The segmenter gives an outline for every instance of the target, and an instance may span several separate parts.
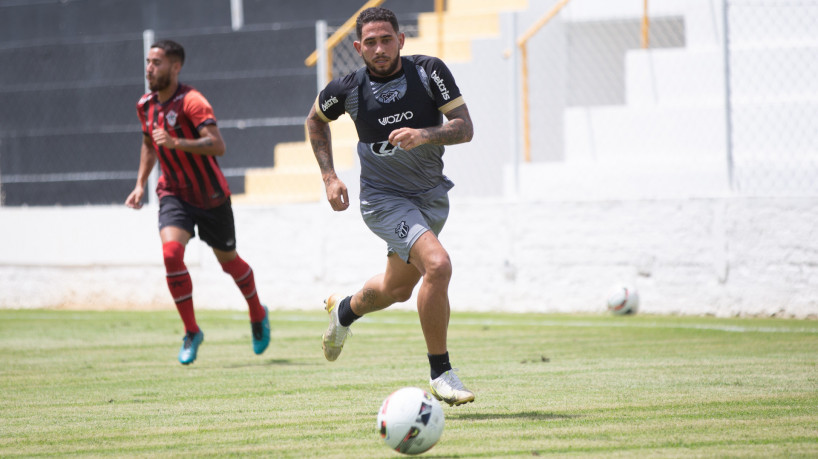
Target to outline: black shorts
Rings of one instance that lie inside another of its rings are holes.
[[[191,205],[175,196],[166,196],[161,198],[159,209],[159,231],[168,226],[178,227],[190,233],[192,237],[196,237],[195,226],[199,227],[200,239],[213,248],[224,251],[231,251],[236,249],[235,227],[231,203],[230,199],[220,206],[210,209],[202,209]]]

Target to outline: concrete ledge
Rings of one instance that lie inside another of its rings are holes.
[[[440,238],[455,263],[449,298],[455,311],[568,312],[604,312],[604,296],[613,282],[634,281],[640,291],[643,313],[730,316],[818,317],[818,237],[818,198],[703,198],[699,199],[559,201],[527,200],[460,200],[453,196],[449,221]],[[1,208],[0,308],[77,307],[95,309],[107,307],[172,308],[155,227],[156,211],[150,207],[138,212],[118,207],[80,207],[72,208]],[[352,293],[385,266],[385,246],[364,226],[356,206],[338,214],[322,203],[276,206],[234,205],[240,253],[253,267],[261,299],[273,309],[318,309],[324,296],[335,291]],[[197,308],[245,310],[241,294],[203,243],[196,239],[188,245],[186,260],[194,282],[194,299]],[[414,309],[415,299],[393,308]]]

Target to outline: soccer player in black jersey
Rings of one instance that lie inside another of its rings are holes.
[[[471,141],[473,128],[468,110],[450,71],[440,59],[421,55],[401,57],[404,35],[393,12],[382,8],[370,8],[361,12],[357,19],[355,48],[366,65],[357,71],[329,83],[319,95],[306,121],[312,147],[320,168],[329,202],[334,210],[343,211],[349,207],[347,188],[334,171],[328,123],[346,112],[354,120],[359,139],[357,148],[361,166],[361,212],[367,226],[387,243],[386,271],[367,280],[359,291],[350,296],[332,295],[325,302],[331,321],[323,337],[324,355],[331,362],[339,356],[352,322],[361,316],[408,300],[419,281],[423,279],[417,298],[417,307],[427,348],[432,395],[452,406],[474,401],[474,393],[465,388],[449,362],[447,331],[450,314],[448,288],[452,272],[451,260],[437,237],[444,225],[449,212],[448,191],[454,185],[442,172],[444,146]]]

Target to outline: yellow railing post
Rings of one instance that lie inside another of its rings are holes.
[[[523,134],[524,158],[525,162],[531,162],[530,120],[528,89],[527,43],[523,42],[520,46],[521,58],[521,72],[522,86],[521,90],[522,96],[523,128]]]
[[[331,62],[332,51],[348,34],[355,26],[357,17],[364,9],[380,6],[386,0],[368,0],[365,4],[340,27],[327,39],[326,46],[328,61]],[[314,50],[305,60],[305,66],[310,67],[316,65],[318,58],[318,50]],[[332,65],[327,65],[329,77],[331,80],[332,69]]]
[[[517,45],[521,50],[522,69],[521,73],[522,83],[523,136],[524,140],[524,157],[526,162],[531,162],[530,120],[529,105],[528,82],[527,43],[532,37],[554,17],[559,13],[559,11],[571,0],[560,0],[558,3],[520,37],[517,41]]]
[[[435,0],[435,10],[437,22],[437,57],[443,59],[443,22],[445,6],[445,0]]]
[[[648,0],[644,0],[643,5],[643,12],[642,31],[641,29],[642,35],[642,48],[646,50],[649,46],[649,25],[648,4]]]

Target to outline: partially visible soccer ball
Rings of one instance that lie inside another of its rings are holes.
[[[427,451],[437,443],[443,431],[444,425],[444,416],[442,408],[439,402],[424,390],[413,387],[405,387],[394,392],[385,399],[379,411],[377,418],[377,427],[384,442],[391,448],[401,453],[415,455]]]
[[[639,303],[639,296],[636,289],[633,285],[623,284],[621,285],[617,285],[610,290],[607,299],[607,309],[614,314],[619,315],[634,314],[638,311]]]

